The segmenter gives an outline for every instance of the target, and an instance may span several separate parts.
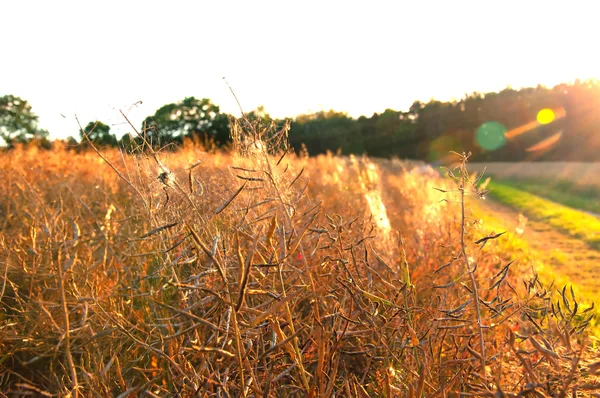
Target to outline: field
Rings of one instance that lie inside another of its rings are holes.
[[[443,178],[421,164],[350,157],[292,155],[288,150],[286,132],[242,120],[235,125],[234,147],[228,152],[210,152],[189,142],[177,152],[155,152],[147,145],[127,154],[116,150],[76,152],[59,147],[47,152],[27,147],[0,154],[0,189],[7,194],[0,197],[0,273],[0,389],[5,396],[357,396],[418,397],[449,396],[580,396],[600,392],[596,311],[591,304],[589,286],[571,286],[564,273],[551,271],[544,251],[533,248],[512,228],[504,235],[506,224],[480,197],[484,195],[476,174],[469,174],[463,163]]]

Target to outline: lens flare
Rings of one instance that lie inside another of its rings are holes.
[[[476,133],[476,140],[479,146],[484,149],[492,151],[498,149],[502,147],[506,144],[506,138],[505,133],[507,132],[507,128],[499,122],[493,121],[483,123],[477,130]]]
[[[543,124],[548,124],[555,120],[555,115],[554,111],[548,108],[547,108],[540,110],[537,115],[537,119],[538,123]]]
[[[449,151],[459,151],[460,145],[454,136],[446,135],[442,135],[434,140],[430,145],[428,155],[428,160],[431,162],[438,161],[442,159],[448,155]]]
[[[526,151],[529,152],[535,152],[546,151],[550,149],[559,142],[560,139],[562,135],[562,131],[559,131],[559,132],[545,139],[534,145],[527,148]]]

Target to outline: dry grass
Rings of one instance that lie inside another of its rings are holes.
[[[94,153],[40,152],[31,148],[0,154],[0,189],[8,194],[0,197],[2,283],[0,289],[0,390],[11,396],[297,396],[566,396],[577,391],[599,391],[598,368],[584,330],[591,319],[567,288],[556,296],[532,274],[523,278],[525,267],[495,246],[495,237],[464,214],[465,199],[473,198],[473,180],[462,169],[449,181],[419,172],[400,162],[372,163],[368,158],[296,157],[287,152],[285,132],[243,120],[235,122],[235,152],[209,154],[191,145],[176,153],[155,153],[144,147],[132,154],[105,152],[106,163]]]

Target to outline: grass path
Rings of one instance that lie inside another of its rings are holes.
[[[584,241],[557,229],[544,220],[527,219],[522,235],[515,232],[519,224],[519,212],[510,207],[493,200],[472,202],[472,208],[475,216],[482,218],[487,225],[498,230],[508,231],[507,238],[504,242],[507,248],[526,261],[531,261],[546,280],[555,280],[557,286],[573,283],[581,295],[589,301],[597,301],[600,296],[600,251],[596,250]]]
[[[597,188],[593,187],[582,188],[567,182],[561,181],[552,182],[550,181],[533,181],[529,180],[503,179],[500,184],[507,186],[550,200],[568,207],[597,215],[600,214],[600,193]]]
[[[542,222],[570,236],[581,240],[596,249],[600,249],[600,219],[594,215],[583,212],[540,197],[508,185],[497,182],[492,182],[487,186],[493,189],[489,196],[512,208],[522,212],[530,219]]]

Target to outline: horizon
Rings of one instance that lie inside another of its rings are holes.
[[[473,92],[487,93],[512,88],[547,86],[600,77],[600,63],[591,52],[593,40],[600,32],[592,21],[597,4],[579,3],[566,5],[558,2],[504,3],[501,7],[473,2],[450,4],[430,1],[412,5],[381,2],[358,5],[306,2],[299,5],[260,1],[260,6],[238,2],[211,4],[175,2],[165,9],[140,2],[106,2],[93,6],[64,1],[57,3],[34,2],[36,7],[19,3],[4,5],[10,18],[4,22],[5,37],[13,36],[4,52],[20,62],[4,63],[0,75],[0,95],[12,94],[28,101],[39,120],[39,127],[49,130],[51,139],[78,135],[75,113],[83,125],[97,119],[111,126],[111,131],[119,135],[129,131],[118,110],[127,113],[135,127],[162,106],[191,96],[211,99],[224,112],[239,116],[237,103],[223,78],[230,84],[246,113],[261,105],[276,119],[333,109],[355,117],[381,113],[386,109],[407,110],[414,101],[456,101]]]

